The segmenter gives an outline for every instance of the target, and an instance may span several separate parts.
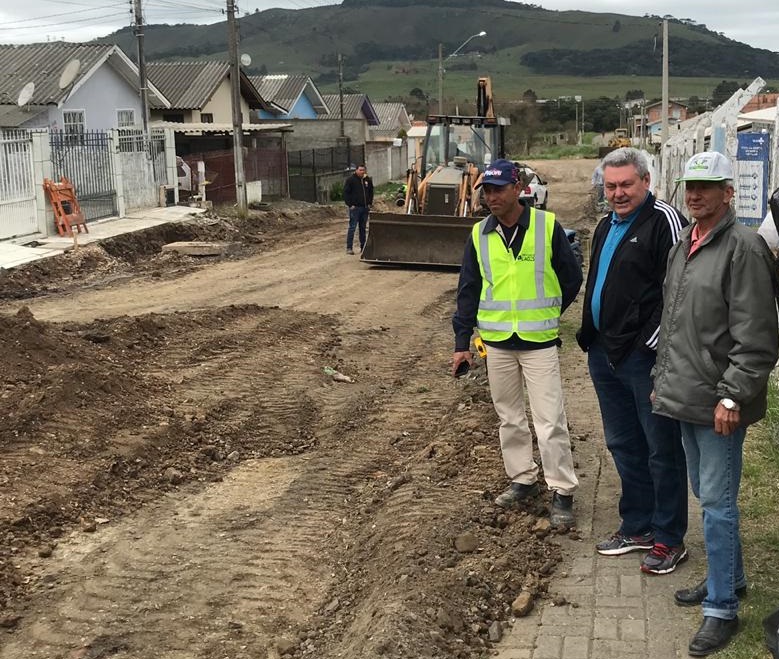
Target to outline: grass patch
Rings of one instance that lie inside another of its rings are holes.
[[[777,506],[777,493],[779,489],[779,388],[773,376],[769,386],[768,411],[765,419],[750,428],[745,442],[742,481],[740,494],[741,530],[744,557],[750,592],[741,607],[742,630],[725,650],[717,653],[717,657],[723,659],[770,659],[770,654],[765,646],[762,625],[763,618],[779,606],[779,510]]]

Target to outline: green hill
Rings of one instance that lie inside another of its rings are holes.
[[[486,37],[472,39],[459,55],[446,61],[447,93],[470,95],[476,75],[492,75],[498,95],[515,97],[530,87],[543,97],[560,85],[562,79],[577,78],[581,82],[567,87],[571,93],[589,96],[610,95],[611,88],[601,82],[621,75],[627,90],[658,79],[661,71],[658,15],[641,17],[579,11],[550,11],[534,5],[498,0],[482,0],[475,11],[472,0],[345,0],[339,5],[292,10],[271,9],[239,18],[241,52],[252,56],[251,73],[304,73],[312,76],[326,92],[335,89],[337,53],[344,54],[344,78],[349,87],[369,92],[374,100],[405,97],[416,87],[431,95],[435,95],[438,45],[442,44],[445,57],[472,35],[485,29]],[[758,49],[734,41],[687,19],[669,19],[670,76],[715,79],[695,84],[686,94],[701,94],[725,77],[747,82],[759,75],[768,80],[779,79],[779,53]],[[148,60],[227,57],[227,23],[207,25],[147,25],[145,47]],[[129,27],[100,40],[119,44],[129,54],[135,54],[135,39]]]

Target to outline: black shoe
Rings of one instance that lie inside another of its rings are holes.
[[[494,503],[503,508],[512,508],[527,498],[538,494],[538,483],[536,482],[531,484],[511,483],[510,487],[497,497]]]
[[[550,522],[553,527],[568,528],[575,526],[575,519],[573,511],[573,496],[569,495],[563,495],[555,491],[552,496],[552,501],[550,517]]]
[[[674,599],[677,605],[682,606],[693,606],[700,605],[706,597],[708,593],[707,586],[707,581],[705,577],[701,582],[690,588],[678,590],[674,594]],[[735,590],[735,594],[739,599],[743,599],[747,593],[747,585],[739,587]]]
[[[737,633],[739,624],[738,618],[728,619],[705,616],[699,629],[693,637],[689,644],[688,651],[689,655],[694,656],[706,656],[726,646],[732,637]]]

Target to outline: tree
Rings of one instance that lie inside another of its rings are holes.
[[[409,95],[418,99],[421,101],[425,100],[427,95],[425,93],[421,88],[416,87],[409,91]]]
[[[646,98],[645,97],[644,91],[640,89],[630,89],[625,94],[625,100],[628,101],[642,99]]]
[[[730,81],[722,80],[714,89],[712,93],[712,99],[714,106],[719,106],[730,98],[734,92],[735,92],[741,87],[737,81]]]
[[[536,93],[532,89],[528,88],[522,94],[522,100],[527,103],[535,104],[538,98]]]

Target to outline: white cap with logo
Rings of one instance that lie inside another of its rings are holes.
[[[697,154],[691,157],[686,164],[683,175],[675,181],[677,182],[690,181],[717,181],[730,180],[734,178],[733,169],[731,163],[727,157],[720,153],[711,151]]]

